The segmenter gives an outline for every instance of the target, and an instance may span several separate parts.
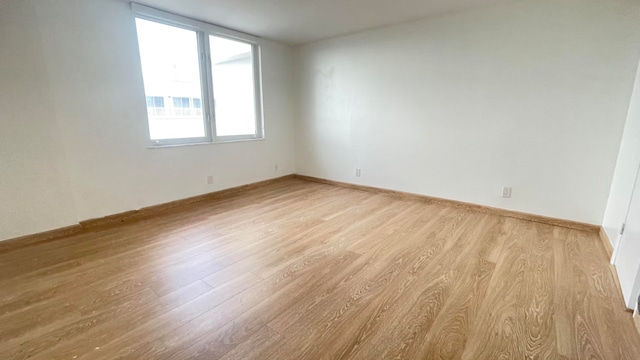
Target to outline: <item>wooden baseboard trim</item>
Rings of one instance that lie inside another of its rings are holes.
[[[613,248],[610,240],[604,228],[605,227],[600,227],[599,231],[599,235],[603,246],[606,252],[608,260],[609,261],[611,260],[613,252]]]
[[[119,224],[132,222],[154,216],[157,216],[170,210],[174,210],[198,203],[203,202],[222,199],[238,195],[243,192],[271,184],[294,178],[296,176],[292,174],[280,177],[205,194],[142,208],[138,210],[134,210],[98,218],[81,221],[77,224],[66,227],[35,234],[27,235],[11,239],[0,241],[0,253],[41,243],[95,229],[113,226]]]
[[[61,237],[73,235],[83,231],[83,227],[79,224],[69,226],[43,232],[22,236],[15,238],[0,241],[0,253],[6,252],[17,248],[28,247],[40,243],[56,239]]]
[[[129,211],[100,218],[86,220],[79,223],[82,227],[90,228],[108,226],[115,224],[119,224],[153,216],[157,216],[168,211],[202,202],[222,199],[237,195],[243,192],[261,187],[288,179],[292,179],[296,176],[294,174],[231,188],[192,197],[177,200],[147,207],[137,210]]]
[[[449,206],[460,207],[471,210],[499,215],[508,217],[572,229],[597,233],[600,231],[601,226],[591,224],[525,213],[458,201],[405,192],[342,182],[325,179],[302,175],[295,175],[296,178],[308,181],[343,187],[375,193],[385,194],[396,197],[424,201],[441,204]]]

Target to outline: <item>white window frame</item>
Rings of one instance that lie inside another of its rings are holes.
[[[205,137],[151,140],[148,115],[147,120],[148,137],[153,147],[229,142],[240,141],[261,140],[265,139],[263,108],[261,42],[260,38],[175,14],[132,2],[131,7],[135,18],[147,20],[196,32],[198,39],[199,63],[201,79],[202,95],[201,103],[205,128]],[[217,136],[216,131],[215,108],[213,92],[213,82],[211,66],[211,58],[209,42],[209,35],[230,39],[251,45],[253,63],[256,134]]]

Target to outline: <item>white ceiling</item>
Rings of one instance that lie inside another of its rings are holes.
[[[138,0],[137,2],[254,35],[293,45],[297,45],[374,28],[410,21],[495,3],[504,0]]]

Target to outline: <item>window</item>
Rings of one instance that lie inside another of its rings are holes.
[[[253,63],[253,57],[251,45],[215,36],[209,36],[211,52],[211,69],[213,77],[213,88],[216,119],[216,133],[221,136],[232,135],[248,135],[256,132],[256,120]]]
[[[132,4],[135,15],[147,108],[150,141],[155,146],[259,139],[263,138],[260,75],[260,55],[258,39],[253,37],[137,4]]]
[[[201,115],[202,113],[201,99],[197,98],[192,98],[191,101],[192,107],[191,105],[192,109],[191,111],[197,115]]]
[[[202,110],[201,101],[199,98],[173,97],[173,112],[174,116],[179,117],[195,117],[202,118]]]
[[[164,99],[163,97],[155,96],[146,96],[147,107],[149,115],[150,116],[158,117],[159,116],[164,116],[165,112],[164,105]]]
[[[181,97],[175,97],[173,98],[174,102],[174,107],[179,108],[184,108],[189,109],[190,107],[190,102],[189,98]]]
[[[184,97],[174,97],[173,100],[174,108],[174,112],[175,116],[181,116],[179,117],[187,116],[191,116],[190,105],[190,98]]]

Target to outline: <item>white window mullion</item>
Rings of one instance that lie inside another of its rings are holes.
[[[207,104],[206,118],[207,116],[209,131],[211,132],[213,141],[216,141],[217,138],[215,122],[216,124],[215,107],[215,95],[213,87],[213,83],[211,67],[211,55],[209,36],[207,33],[203,33],[203,51],[205,59],[203,73],[206,77],[205,81],[207,88],[207,98],[202,100]]]
[[[255,44],[252,47],[253,61],[254,83],[254,95],[256,118],[256,137],[261,138],[265,137],[264,126],[263,112],[262,81],[262,75],[261,71],[262,67],[261,61],[262,63],[261,52],[260,47]]]
[[[205,121],[205,130],[207,135],[208,141],[213,141],[215,136],[213,131],[212,122],[212,115],[213,109],[211,108],[209,99],[213,97],[211,90],[210,82],[208,52],[208,36],[202,31],[198,31],[198,41],[200,65],[200,69],[202,92],[201,104]]]

